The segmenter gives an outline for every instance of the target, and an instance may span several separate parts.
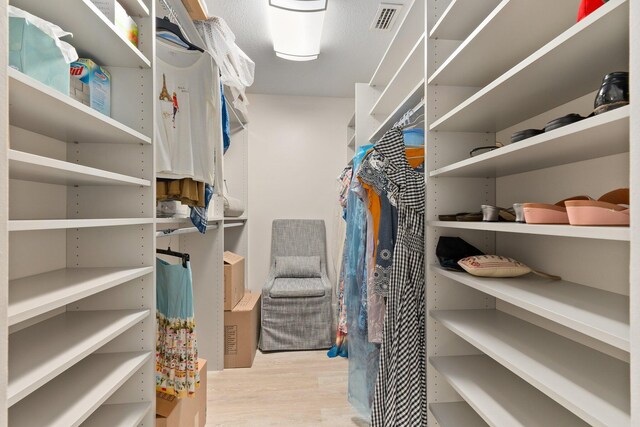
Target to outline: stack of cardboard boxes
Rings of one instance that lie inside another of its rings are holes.
[[[258,343],[260,319],[260,294],[245,292],[245,262],[242,256],[226,251],[224,257],[224,368],[248,368],[252,366]]]

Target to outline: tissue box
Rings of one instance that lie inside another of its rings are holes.
[[[32,23],[23,18],[9,17],[9,66],[65,94],[69,94],[69,65],[59,47],[55,44],[55,40]]]
[[[131,42],[134,46],[138,47],[138,28],[136,23],[127,13],[117,0],[91,0],[94,5],[115,25],[117,31],[124,37]]]
[[[110,117],[111,76],[108,71],[91,60],[82,58],[70,64],[70,96],[80,102]]]

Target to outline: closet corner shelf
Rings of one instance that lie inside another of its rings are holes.
[[[549,398],[485,355],[470,355],[468,356],[442,356],[429,358],[429,362],[479,415],[491,426],[514,426],[547,427],[552,426],[575,427],[588,427],[588,425],[576,417]],[[452,427],[468,426],[464,424],[451,424]],[[505,387],[508,387],[508,398],[505,399]]]
[[[11,0],[13,5],[59,26],[64,30],[73,33],[73,38],[64,38],[77,49],[80,57],[86,57],[93,58],[99,65],[110,67],[150,68],[151,64],[148,58],[144,55],[123,36],[116,29],[115,25],[89,0],[71,0],[53,1],[31,0]],[[126,0],[128,5],[140,2],[137,0]],[[73,13],[68,12],[73,9]]]
[[[352,148],[352,149],[355,148],[355,141],[356,137],[355,132],[352,137],[348,140],[347,147]]]
[[[349,122],[348,123],[347,127],[350,128],[355,129],[355,112],[354,112]]]
[[[48,86],[12,68],[8,68],[9,82],[9,110],[10,124],[37,133],[65,142],[151,144],[151,138],[126,126],[112,118],[100,113],[95,110]],[[41,2],[46,5],[51,2]]]
[[[489,427],[476,412],[465,402],[451,402],[449,403],[431,403],[428,407],[441,427]]]
[[[139,225],[153,224],[153,218],[113,218],[111,219],[59,219],[37,220],[10,220],[8,229],[11,231],[35,231],[42,230],[65,229],[108,227]]]
[[[627,70],[629,58],[629,13],[628,0],[612,0],[561,34],[430,125],[430,131],[495,132],[509,127],[598,89],[603,76],[613,70]],[[476,74],[475,69],[465,62],[464,67]],[[536,6],[547,2],[535,2]],[[549,16],[546,5],[545,16]]]
[[[430,39],[461,40],[466,39],[478,26],[496,7],[500,2],[500,0],[452,0],[433,27],[429,35]]]
[[[99,407],[82,425],[82,427],[125,427],[138,426],[149,412],[152,406],[151,402],[143,402],[141,403],[119,404],[105,404]]]
[[[369,114],[373,116],[387,117],[402,100],[415,86],[424,76],[425,35],[423,32],[410,52],[401,64],[373,106]]]
[[[142,0],[118,0],[119,2],[131,17],[145,17],[149,16],[149,10]]]
[[[381,138],[395,123],[399,121],[406,112],[417,105],[424,96],[425,90],[425,81],[423,78],[411,91],[404,100],[402,100],[392,113],[386,118],[369,138],[369,142],[374,142]]]
[[[57,270],[37,275],[9,281],[8,326],[16,324],[111,288],[115,287],[153,272],[153,267],[129,267],[113,268],[106,267],[102,268],[73,268]]]
[[[397,69],[397,65],[404,61],[410,50],[410,48],[425,30],[424,20],[425,14],[425,0],[413,0],[406,13],[403,20],[399,25],[396,33],[390,43],[369,83],[370,86],[386,87],[389,83]]]
[[[594,426],[630,426],[629,364],[515,317],[496,310],[451,310],[430,312],[430,316],[447,328],[588,423]]]
[[[35,182],[73,186],[87,185],[92,186],[119,185],[147,187],[151,185],[150,181],[68,162],[10,149],[8,154],[9,162],[9,177],[13,179]]]
[[[554,281],[531,275],[518,278],[486,278],[476,277],[465,273],[446,270],[439,266],[433,265],[430,269],[440,275],[514,305],[576,331],[628,352],[630,347],[629,297],[567,281]]]
[[[7,400],[10,407],[82,360],[105,344],[146,318],[150,314],[150,310],[102,310],[100,311],[69,311],[11,334],[9,340],[9,379],[7,391]]]
[[[452,164],[430,172],[430,177],[499,177],[612,155],[629,151],[629,127],[630,107],[626,106],[566,126],[504,147],[493,151]]]
[[[428,225],[432,227],[488,231],[540,235],[564,237],[584,238],[604,240],[625,241],[630,241],[630,231],[629,227],[582,226],[522,224],[509,222],[473,222],[451,221],[429,221]]]
[[[45,385],[9,409],[9,424],[13,427],[51,426],[59,427],[78,426],[84,421],[145,364],[151,360],[152,352],[131,352],[129,353],[106,353],[92,354]]]
[[[465,0],[452,2],[450,11],[443,16],[444,22],[454,27],[470,24],[472,19],[478,19],[466,12],[468,8],[480,9],[485,8],[484,18],[475,21],[478,25],[470,30],[462,42],[428,79],[428,84],[440,85],[482,87],[512,67],[575,23],[576,5],[557,2],[553,0],[539,0],[531,4],[526,4],[516,0],[493,1],[496,7],[486,13],[490,0]],[[491,61],[487,61],[487,52],[491,52]],[[435,27],[438,32],[442,25]]]

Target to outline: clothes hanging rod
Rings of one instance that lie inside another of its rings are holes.
[[[236,222],[234,223],[226,223],[224,224],[224,228],[229,228],[245,226],[243,225],[246,223],[242,222]]]
[[[419,112],[425,105],[425,101],[423,97],[418,104],[414,107],[409,110],[396,122],[394,126],[403,125],[409,122],[411,117],[415,114]]]
[[[156,237],[166,237],[178,235],[195,233],[200,231],[195,227],[190,227],[186,228],[170,229],[161,230],[156,232]],[[207,230],[212,229],[217,229],[219,225],[215,224],[211,224],[207,226]]]

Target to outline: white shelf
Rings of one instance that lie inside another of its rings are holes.
[[[99,407],[82,425],[82,427],[127,427],[138,426],[146,415],[151,410],[152,404],[149,402],[142,403],[120,404],[106,404]]]
[[[174,224],[191,223],[191,221],[189,217],[175,217],[173,218],[156,218],[155,222],[157,223],[155,224]]]
[[[152,224],[153,218],[115,218],[111,219],[64,219],[42,220],[9,220],[9,231],[36,231],[41,230],[64,229],[105,227]]]
[[[8,153],[9,163],[9,175],[11,179],[53,184],[67,185],[71,186],[90,185],[97,186],[110,185],[142,186],[147,187],[151,185],[150,181],[68,162],[10,149]]]
[[[441,275],[558,323],[569,328],[628,352],[630,352],[629,297],[565,281],[555,281],[541,278],[532,274],[518,278],[486,278],[476,277],[469,274],[449,271],[437,266],[431,266],[432,270]]]
[[[9,361],[8,406],[13,405],[84,358],[147,317],[150,310],[114,310],[112,311],[85,311],[67,312],[12,334],[9,338]]]
[[[519,319],[496,310],[431,311],[430,315],[444,326],[470,343],[508,369],[593,426],[630,426],[629,364]]]
[[[355,146],[355,141],[356,137],[355,132],[352,137],[348,140],[347,147],[352,148],[356,147]]]
[[[429,360],[431,364],[484,420],[492,427],[587,427],[588,425],[517,377],[486,356],[476,355],[474,356],[454,356],[432,357]],[[467,424],[452,424],[453,427],[467,427]]]
[[[370,111],[370,115],[386,117],[393,112],[402,101],[424,77],[425,34],[423,33],[419,38],[408,55],[401,64],[397,71],[381,94]]]
[[[122,284],[153,272],[153,267],[133,267],[111,268],[73,268],[57,270],[37,275],[9,281],[8,322],[10,326],[95,294]]]
[[[100,65],[116,67],[149,68],[151,63],[145,56],[123,36],[116,31],[116,26],[103,15],[90,0],[77,0],[61,2],[57,1],[27,0],[11,0],[11,4],[59,26],[64,30],[73,33],[73,38],[64,38],[76,48],[80,56],[94,59]],[[129,0],[128,4],[133,4],[135,0]]]
[[[449,403],[433,403],[428,406],[434,416],[440,427],[487,427],[487,425],[477,413],[465,402],[453,402]]]
[[[604,75],[612,71],[627,70],[629,57],[629,13],[627,0],[612,0],[544,46],[432,124],[429,130],[449,131],[494,132],[507,128],[598,89]],[[545,3],[545,16],[555,16],[557,1],[533,2],[537,6]],[[478,71],[466,61],[462,65],[475,76]],[[486,50],[473,50],[482,57],[484,62],[489,63],[486,59]],[[519,3],[528,10],[531,4],[511,0],[510,3]],[[535,22],[545,22],[539,28],[548,25],[545,18]],[[497,51],[495,45],[489,51]],[[452,76],[448,70],[445,75]]]
[[[120,3],[130,16],[135,17],[144,17],[149,16],[149,10],[142,0],[118,0],[119,4]]]
[[[150,138],[87,106],[56,90],[51,88],[28,76],[14,69],[9,68],[9,115],[11,124],[64,142],[151,144]],[[51,2],[41,2],[46,5]]]
[[[502,148],[446,166],[431,172],[430,177],[498,177],[535,170],[612,155],[629,151],[629,125],[630,107],[626,106],[522,141],[508,145]]]
[[[243,222],[234,222],[232,223],[225,223],[224,226],[225,230],[227,228],[242,227],[246,224]]]
[[[354,113],[351,118],[349,122],[348,123],[347,127],[355,129],[355,113]]]
[[[482,87],[496,78],[570,27],[574,23],[577,12],[577,4],[552,0],[538,0],[531,4],[517,0],[501,0],[493,10],[484,17],[463,42],[436,70],[428,79],[429,84]],[[461,26],[467,21],[476,17],[466,13],[470,3],[481,3],[470,7],[477,8],[488,8],[488,1],[465,0],[462,5],[452,4],[455,14],[449,18],[445,16],[446,22],[454,27]]]
[[[490,231],[525,234],[581,238],[606,240],[623,241],[630,241],[630,227],[583,226],[523,224],[510,222],[473,222],[451,221],[429,221],[428,226],[435,227],[457,229],[464,229],[484,231]]]
[[[398,122],[409,109],[414,108],[424,97],[425,81],[423,78],[400,103],[390,115],[386,118],[369,138],[369,142],[374,142],[381,138],[394,124]]]
[[[430,39],[462,40],[466,39],[478,26],[496,7],[500,2],[500,0],[452,0],[439,19],[434,25],[429,35]]]
[[[370,81],[369,85],[383,87],[389,84],[399,64],[403,62],[409,53],[410,48],[425,30],[424,20],[425,14],[425,1],[421,0],[414,0],[409,7],[402,22],[400,23],[397,31],[389,45]]]
[[[23,400],[9,409],[9,424],[13,427],[32,427],[36,426],[59,427],[77,427],[84,421],[142,366],[150,360],[152,353],[148,352],[133,352],[131,353],[114,353],[94,354],[88,357]]]
[[[236,222],[240,221],[245,222],[247,221],[247,217],[243,216],[239,216],[241,217],[224,217],[223,221],[228,222],[232,221]]]

